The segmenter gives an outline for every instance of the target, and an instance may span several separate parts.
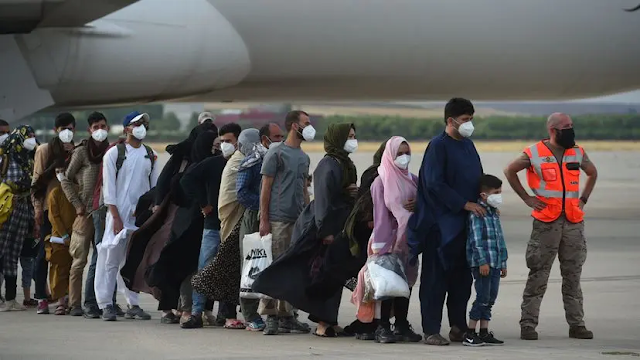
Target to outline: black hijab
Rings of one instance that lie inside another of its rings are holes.
[[[211,131],[204,131],[198,135],[191,148],[190,158],[192,163],[198,163],[211,156],[213,156],[212,150],[214,141],[218,134]]]

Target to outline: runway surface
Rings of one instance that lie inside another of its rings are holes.
[[[54,315],[36,315],[34,309],[24,312],[0,313],[0,360],[29,359],[136,359],[298,359],[318,357],[328,359],[506,359],[623,359],[640,354],[639,329],[640,310],[637,304],[640,297],[640,205],[640,153],[634,152],[588,153],[599,170],[598,185],[586,208],[586,231],[589,255],[583,272],[582,288],[585,300],[586,325],[595,333],[595,340],[569,340],[561,298],[561,283],[557,262],[554,267],[542,307],[539,328],[540,340],[531,342],[519,340],[520,300],[527,272],[524,261],[524,250],[532,227],[528,209],[505,184],[502,218],[509,254],[509,275],[502,283],[491,325],[496,335],[507,342],[504,347],[464,348],[458,344],[440,348],[419,344],[397,344],[383,345],[351,339],[323,339],[308,335],[282,335],[269,337],[241,330],[226,330],[219,328],[184,330],[175,325],[160,325],[156,301],[148,295],[142,295],[142,306],[154,315],[151,321],[122,320],[113,323]],[[502,176],[502,168],[518,154],[488,153],[482,155],[485,172]],[[341,324],[348,324],[354,318],[354,308],[349,301],[351,293],[345,290],[340,315]],[[409,317],[416,331],[421,332],[419,302],[416,290],[412,298]],[[353,157],[361,173],[371,162],[372,153],[356,153]],[[411,170],[418,172],[423,149],[415,149]],[[313,164],[317,163],[323,154],[310,154]],[[443,334],[449,333],[446,319],[443,323]]]

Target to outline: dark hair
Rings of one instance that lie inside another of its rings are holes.
[[[307,180],[311,182],[313,181],[313,176],[314,175],[310,174],[309,173],[308,178]]]
[[[445,106],[444,117],[445,125],[448,118],[456,118],[463,115],[468,115],[472,116],[475,112],[474,106],[470,100],[462,98],[451,98]]]
[[[293,124],[298,122],[300,121],[300,117],[301,115],[310,116],[305,111],[299,110],[296,110],[288,112],[285,118],[285,128],[287,132],[291,130]]]
[[[502,179],[501,181],[498,177],[488,174],[483,174],[480,178],[479,183],[480,193],[492,190],[501,188],[502,186]]]
[[[228,133],[232,133],[235,135],[236,139],[238,138],[242,130],[241,126],[236,123],[229,123],[224,125],[219,129],[218,136],[222,136]]]
[[[91,126],[95,123],[99,122],[103,120],[106,122],[107,122],[107,120],[103,113],[97,112],[92,112],[88,117],[87,122],[88,120],[88,125]]]
[[[264,125],[259,129],[259,136],[261,140],[263,136],[270,137],[270,127],[272,124],[273,123],[268,123]]]
[[[63,112],[63,113],[58,114],[55,119],[55,126],[56,130],[57,128],[66,126],[71,125],[76,126],[76,121],[73,115],[67,112]]]
[[[9,126],[9,123],[6,121],[2,119],[0,119],[0,126]]]

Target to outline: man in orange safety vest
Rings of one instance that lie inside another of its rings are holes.
[[[593,338],[593,333],[586,329],[584,322],[583,297],[580,284],[581,271],[586,258],[587,251],[584,233],[583,209],[596,183],[597,173],[595,165],[591,162],[583,148],[575,144],[575,135],[571,118],[567,114],[555,113],[548,117],[547,126],[549,138],[538,142],[526,148],[522,154],[505,168],[505,174],[512,188],[528,206],[532,208],[533,226],[531,237],[526,250],[526,262],[529,272],[521,308],[521,340],[538,340],[538,334],[535,329],[538,324],[540,305],[545,292],[552,265],[557,254],[559,259],[562,278],[562,293],[566,317],[569,327],[570,338],[587,339]],[[527,168],[527,182],[534,195],[529,195],[520,182],[517,173]],[[580,195],[580,169],[586,173],[587,179],[584,189]]]

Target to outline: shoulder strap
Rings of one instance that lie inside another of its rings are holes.
[[[149,146],[145,144],[143,144],[147,152],[147,156],[148,156],[151,162],[151,170],[153,170],[155,162],[155,154],[152,148]]]
[[[126,146],[124,142],[121,142],[116,145],[117,150],[116,171],[116,179],[118,174],[118,173],[122,166],[126,158]]]

